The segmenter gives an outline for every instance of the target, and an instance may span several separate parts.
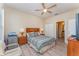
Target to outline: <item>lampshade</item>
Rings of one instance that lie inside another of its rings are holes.
[[[20,32],[24,32],[24,28],[22,28],[21,27]]]
[[[43,31],[43,28],[41,28],[41,31]]]

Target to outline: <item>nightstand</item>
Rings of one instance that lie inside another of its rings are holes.
[[[25,36],[20,36],[18,40],[19,45],[23,45],[27,43],[27,37]]]

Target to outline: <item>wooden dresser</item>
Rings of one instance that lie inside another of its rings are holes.
[[[68,40],[67,52],[67,56],[79,56],[79,41],[72,37],[69,37]]]

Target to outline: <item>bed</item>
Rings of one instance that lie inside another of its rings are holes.
[[[39,28],[26,28],[27,35],[28,41],[29,46],[33,48],[35,50],[40,53],[43,53],[50,49],[51,47],[55,46],[55,38],[43,35],[41,35],[39,34],[40,30]]]

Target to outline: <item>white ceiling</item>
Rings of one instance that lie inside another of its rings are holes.
[[[31,14],[38,16],[42,18],[45,18],[51,16],[55,16],[55,14],[57,14],[58,12],[58,14],[69,11],[73,9],[75,9],[79,7],[79,3],[57,3],[56,4],[57,6],[51,9],[50,10],[54,13],[48,14],[50,13],[47,13],[43,15],[41,15],[41,12],[37,11],[33,11],[37,9],[42,9],[41,3],[8,3],[4,5],[6,5],[6,6],[17,9],[18,10]],[[53,3],[46,3],[46,5],[45,3],[46,7],[48,7],[54,4],[56,3]]]

